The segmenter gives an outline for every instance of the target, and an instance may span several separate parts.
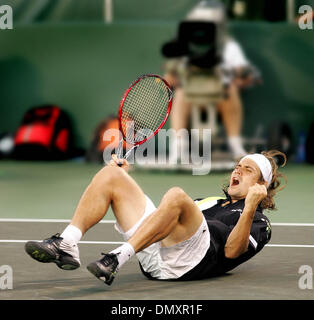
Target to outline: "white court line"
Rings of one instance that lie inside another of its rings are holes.
[[[313,227],[314,225],[314,223],[271,223],[271,226],[306,226]]]
[[[285,244],[268,244],[264,246],[269,247],[282,247],[297,248],[314,248],[314,245],[301,245]]]
[[[103,241],[80,241],[79,244],[123,244],[126,242]],[[25,243],[29,241],[43,241],[41,240],[7,240],[3,239],[5,240],[0,240],[0,243]]]
[[[68,219],[29,219],[11,218],[0,218],[0,222],[25,222],[44,223],[68,223],[72,220]],[[271,223],[272,226],[289,226],[304,227],[302,226],[310,227],[314,227],[314,223]],[[103,223],[112,224],[116,222],[115,220],[102,220],[98,223]]]
[[[29,219],[9,218],[0,218],[0,222],[23,222],[46,223],[68,223],[72,220],[66,219]],[[278,244],[269,244],[265,247],[279,247],[302,248],[314,248],[314,245],[310,245]],[[313,227],[314,223],[271,223],[272,226],[296,226],[300,227],[304,226],[309,227]],[[80,241],[79,244],[123,244],[124,242],[101,241]],[[28,241],[42,241],[40,240],[0,240],[0,243],[25,243]],[[103,223],[112,224],[116,222],[115,220],[102,220],[98,223]]]
[[[29,219],[11,218],[0,218],[0,222],[25,222],[44,223],[68,223],[72,220],[68,219]],[[105,223],[112,224],[116,222],[115,220],[102,220],[98,223]]]
[[[314,245],[304,245],[284,244],[268,244],[264,246],[267,247],[279,247],[298,248],[314,248]],[[80,241],[79,244],[114,244],[114,245],[118,244],[122,244],[125,242],[103,241]],[[0,240],[0,243],[25,243],[29,241],[43,241],[41,240],[8,240],[2,239],[4,240]]]

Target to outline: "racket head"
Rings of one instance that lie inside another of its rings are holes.
[[[171,110],[173,98],[173,94],[169,84],[161,76],[154,74],[145,74],[136,79],[125,92],[121,100],[119,107],[119,127],[123,140],[134,146],[138,146],[156,135],[166,122],[169,116]],[[134,132],[135,136],[130,137],[128,134],[128,129]],[[149,132],[149,135],[140,135],[140,130]]]

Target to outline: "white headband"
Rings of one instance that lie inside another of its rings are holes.
[[[254,161],[258,166],[261,172],[264,179],[267,183],[267,187],[271,184],[272,178],[272,167],[269,160],[264,156],[265,155],[255,153],[255,154],[248,155],[242,158],[241,160],[248,158]]]

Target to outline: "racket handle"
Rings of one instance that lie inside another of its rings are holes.
[[[123,160],[126,159],[127,159],[131,152],[135,147],[134,145],[130,150],[129,149],[123,157],[123,151],[122,146],[123,140],[120,140],[118,152],[117,151],[118,157],[121,161],[122,159],[122,163],[119,163],[117,164],[120,168],[123,164]]]

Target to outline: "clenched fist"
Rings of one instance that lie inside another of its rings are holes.
[[[109,163],[109,166],[120,167],[126,171],[127,173],[129,169],[129,164],[126,159],[120,159],[114,154],[112,155],[112,159]]]
[[[250,187],[249,187],[247,195],[245,199],[245,204],[246,208],[247,206],[251,208],[256,208],[261,201],[267,196],[267,192],[266,183],[264,184],[259,184],[257,183]]]

